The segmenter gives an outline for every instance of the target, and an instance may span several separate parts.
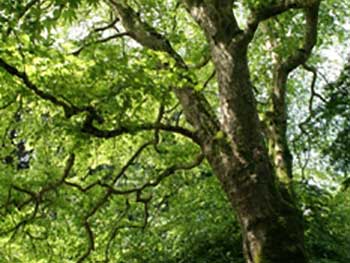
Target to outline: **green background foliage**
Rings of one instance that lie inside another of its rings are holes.
[[[186,73],[198,82],[196,88],[208,97],[213,108],[218,106],[217,87],[211,62],[205,63],[210,51],[202,32],[177,1],[129,1],[131,6],[141,14],[142,18],[165,35],[190,67],[187,73],[174,68],[174,61],[162,53],[146,50],[129,38],[115,38],[110,41],[103,40],[115,33],[114,29],[97,30],[115,18],[106,2],[67,0],[33,1],[18,1],[2,0],[0,4],[0,58],[27,75],[31,82],[42,91],[78,108],[91,106],[104,117],[98,128],[109,130],[126,126],[131,133],[108,139],[95,138],[81,131],[88,112],[82,111],[69,118],[63,108],[43,99],[26,87],[20,79],[0,69],[0,111],[1,115],[0,136],[0,262],[36,262],[75,262],[86,250],[89,242],[84,224],[85,217],[103,198],[106,189],[96,186],[84,192],[71,185],[78,184],[85,188],[97,181],[108,182],[120,172],[140,147],[158,136],[158,142],[147,146],[128,167],[117,185],[121,192],[153,181],[171,165],[191,162],[200,150],[192,141],[179,134],[161,131],[137,132],[141,123],[155,123],[162,105],[165,109],[163,119],[165,123],[190,129],[171,90],[175,85],[179,87],[186,85]],[[146,188],[141,196],[153,199],[149,206],[146,227],[144,205],[137,200],[137,193],[111,196],[90,219],[95,238],[95,248],[86,262],[103,262],[107,257],[112,262],[191,262],[195,263],[216,262],[243,262],[240,231],[237,220],[215,177],[205,162],[190,171],[177,171],[155,187]],[[305,216],[306,243],[310,257],[316,263],[350,262],[350,214],[348,180],[350,159],[349,152],[349,68],[345,67],[338,80],[330,84],[318,81],[317,88],[326,100],[316,99],[312,120],[305,125],[307,135],[297,126],[309,113],[307,108],[310,77],[301,70],[295,73],[288,85],[290,109],[289,124],[294,153],[300,162],[295,162],[297,194]],[[279,55],[287,54],[299,46],[302,38],[303,17],[293,11],[282,15],[277,19],[267,23],[268,34],[263,28],[257,32],[249,54],[252,79],[257,93],[258,107],[262,117],[268,113],[266,101],[271,79],[273,51]],[[346,45],[344,24],[349,23],[346,1],[328,0],[322,2],[319,32],[321,37],[311,61],[314,66],[321,68],[327,61],[321,50],[332,48],[335,42]],[[12,189],[13,185],[37,193],[50,186],[41,197],[39,209],[35,214],[35,202],[25,203],[32,194]],[[237,1],[234,12],[238,13],[245,8],[257,9],[273,1]],[[67,179],[69,183],[54,187],[62,178],[69,155],[75,152],[75,161]],[[276,41],[278,47],[272,51],[264,46],[269,39]],[[310,154],[320,162],[312,161],[306,169],[303,164]],[[241,13],[243,20],[249,12]]]

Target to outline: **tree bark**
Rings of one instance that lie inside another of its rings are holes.
[[[252,99],[252,91],[249,87],[248,70],[247,64],[242,64],[247,60],[240,58],[240,78],[233,74],[229,78],[226,70],[220,68],[219,81],[221,87],[227,85],[237,90],[229,95],[225,94],[222,104],[229,98],[229,105],[235,105],[234,111],[227,110],[222,126],[228,136],[220,140],[214,140],[211,145],[206,144],[202,147],[209,162],[218,176],[222,185],[238,215],[242,230],[245,257],[248,263],[276,262],[307,262],[303,240],[303,231],[302,218],[291,196],[285,199],[285,194],[279,186],[262,137],[257,114],[253,107],[255,103],[249,103]],[[222,57],[219,62],[222,63]]]
[[[248,263],[277,263],[307,262],[304,245],[302,216],[297,207],[292,194],[283,182],[279,182],[279,175],[283,172],[289,180],[291,176],[291,166],[286,139],[285,87],[288,74],[293,68],[286,69],[290,64],[283,65],[283,69],[279,72],[274,89],[278,96],[274,97],[275,114],[282,113],[278,122],[274,124],[276,147],[284,147],[274,157],[282,159],[280,164],[273,166],[270,160],[257,113],[256,104],[250,79],[247,55],[247,49],[250,36],[241,31],[238,27],[231,9],[214,0],[205,2],[199,1],[186,1],[188,10],[204,31],[211,48],[211,53],[218,77],[221,116],[220,128],[226,136],[222,139],[212,141],[202,145],[203,151],[221,183],[223,188],[237,213],[242,230],[244,253]],[[307,56],[300,58],[296,55],[290,59],[297,66],[296,59],[304,60]],[[313,44],[307,52],[310,52]]]
[[[287,198],[277,182],[274,169],[270,161],[262,135],[262,131],[259,122],[252,89],[250,85],[246,51],[240,46],[231,45],[229,46],[221,45],[221,49],[217,46],[213,47],[212,54],[218,75],[222,115],[221,128],[227,136],[203,143],[202,148],[209,162],[213,168],[238,215],[242,230],[244,251],[247,263],[280,262],[307,262],[304,246],[302,218],[291,196]],[[239,53],[234,52],[239,49]]]

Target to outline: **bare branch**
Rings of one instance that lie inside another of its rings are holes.
[[[110,197],[113,193],[111,188],[107,188],[107,190],[97,203],[94,206],[86,215],[84,218],[84,227],[86,231],[88,238],[88,246],[86,252],[78,259],[77,263],[83,262],[91,253],[94,248],[94,234],[89,223],[89,219],[94,215],[95,215],[98,210],[108,202]],[[124,174],[127,169],[139,155],[147,146],[152,143],[146,143],[141,146],[126,164],[117,175],[113,180],[113,186],[120,177]],[[148,210],[147,206],[150,199],[141,199],[141,193],[138,192],[136,202],[142,202],[145,207],[145,213],[148,218]],[[99,180],[91,185],[99,185],[103,186],[103,183]],[[74,185],[81,189],[79,185]],[[125,193],[126,196],[130,193]]]
[[[272,127],[280,137],[285,139],[279,141],[284,141],[283,145],[278,146],[281,148],[286,148],[285,152],[289,151],[286,142],[287,119],[286,102],[286,94],[288,77],[290,73],[300,65],[304,65],[310,56],[313,48],[317,40],[317,27],[318,19],[319,1],[314,0],[312,4],[305,2],[306,7],[303,6],[303,10],[305,14],[306,22],[303,46],[297,50],[283,61],[282,58],[279,58],[275,69],[272,97],[273,108],[274,114],[272,115],[273,121],[271,122],[273,125]],[[302,129],[303,123],[299,127]],[[313,89],[314,82],[312,86]],[[315,76],[314,78],[316,82]],[[308,121],[309,117],[306,121]]]
[[[327,102],[320,94],[315,91],[315,86],[317,78],[317,70],[315,67],[304,64],[303,63],[303,68],[313,74],[313,76],[310,88],[310,95],[308,108],[309,112],[307,117],[301,122],[298,125],[299,128],[301,132],[293,141],[294,142],[298,140],[299,140],[302,135],[309,135],[305,128],[304,127],[312,121],[312,120],[315,116],[315,112],[313,108],[313,102],[315,97],[319,98],[323,103]]]
[[[97,181],[88,185],[89,186],[84,187],[78,184],[65,180],[64,183],[65,185],[70,186],[77,189],[82,192],[85,193],[99,184],[99,182]]]
[[[46,185],[46,187],[42,188],[40,192],[38,194],[38,200],[41,200],[43,196],[46,193],[55,189],[56,189],[65,182],[66,178],[68,177],[73,166],[75,161],[75,155],[73,154],[71,154],[68,159],[66,163],[66,167],[65,167],[63,175],[58,181],[51,184]]]
[[[158,115],[157,119],[155,123],[155,126],[159,127],[159,125],[161,122],[165,112],[165,108],[163,104],[161,104],[159,108]],[[160,141],[160,137],[159,132],[160,134],[160,129],[158,128],[157,127],[154,131],[154,136],[155,140],[154,144],[154,148],[159,154],[160,152],[160,151],[158,147],[159,141]]]
[[[153,181],[148,182],[139,187],[129,189],[125,190],[118,190],[116,189],[112,186],[108,184],[104,183],[100,183],[100,185],[108,189],[112,194],[119,195],[127,195],[133,193],[137,193],[141,192],[147,188],[152,187],[154,187],[160,184],[160,182],[171,175],[180,170],[190,170],[197,166],[201,164],[201,163],[204,159],[204,154],[200,153],[193,162],[186,164],[176,164],[171,166],[166,169]]]
[[[151,142],[147,142],[140,146],[139,148],[126,163],[122,168],[119,173],[115,176],[112,182],[113,185],[115,185],[118,181],[125,173],[126,171],[140,155],[144,149],[145,149],[152,144],[154,144],[154,142],[152,140]]]
[[[58,98],[51,94],[41,90],[31,81],[26,73],[20,71],[15,67],[11,65],[6,62],[0,57],[0,67],[2,68],[11,75],[20,78],[28,89],[30,90],[39,97],[44,100],[49,101],[55,105],[62,107],[64,110],[66,117],[69,118],[72,116],[82,112],[88,112],[89,117],[94,120],[96,120],[101,123],[103,120],[101,116],[99,116],[94,108],[90,106],[80,108],[73,105],[65,101]]]
[[[90,225],[89,220],[93,215],[95,215],[98,210],[108,201],[110,194],[111,193],[107,192],[105,194],[85,216],[83,224],[88,238],[88,246],[86,252],[78,259],[77,263],[80,263],[84,261],[91,253],[95,248],[94,243],[94,234]]]
[[[208,78],[203,85],[203,89],[205,89],[213,78],[214,78],[216,74],[216,70],[214,69]]]
[[[110,0],[110,2],[117,12],[119,16],[124,27],[131,37],[142,45],[150,49],[157,51],[162,51],[169,54],[176,61],[177,65],[183,68],[187,68],[186,64],[181,57],[172,47],[170,43],[163,35],[159,33],[152,27],[148,24],[142,21],[138,13],[134,11],[131,7],[124,3],[120,3],[120,1]]]
[[[84,227],[88,237],[88,240],[89,244],[87,250],[77,261],[77,263],[81,263],[82,262],[91,254],[92,250],[94,250],[94,235],[91,228],[90,223],[89,225],[88,221],[85,221],[84,223]]]
[[[143,131],[160,130],[177,133],[191,139],[193,142],[198,143],[198,139],[195,134],[195,133],[182,127],[178,126],[165,125],[165,124],[146,123],[135,125],[125,126],[121,126],[113,130],[102,130],[94,126],[93,126],[91,122],[85,122],[85,123],[82,129],[83,132],[90,134],[96,137],[103,138],[111,138],[119,136],[127,133],[131,134],[141,132]]]
[[[38,211],[39,207],[44,195],[48,192],[56,189],[63,184],[64,180],[68,177],[71,170],[74,164],[75,157],[74,154],[71,154],[68,159],[61,179],[54,183],[43,188],[38,192],[34,192],[28,189],[26,189],[17,185],[12,185],[11,188],[19,192],[25,193],[30,196],[29,198],[17,206],[19,210],[20,209],[29,204],[34,202],[34,209],[31,215],[23,220],[22,220],[17,224],[13,227],[6,231],[5,230],[5,234],[9,233],[14,232],[13,237],[17,233],[19,229],[34,220]]]
[[[111,22],[104,26],[96,28],[92,31],[96,32],[99,32],[107,30],[114,27],[120,19],[117,17],[115,17]]]
[[[319,98],[322,102],[326,102],[326,101],[320,94],[316,92],[315,87],[316,82],[318,73],[317,74],[317,70],[315,67],[307,65],[308,64],[303,64],[303,68],[308,71],[312,73],[313,75],[313,76],[310,88],[310,92],[309,107],[309,111],[310,113],[313,112],[313,103],[314,97],[315,97]]]
[[[109,253],[111,245],[117,234],[119,230],[127,226],[119,226],[119,222],[126,216],[130,208],[130,204],[128,200],[129,199],[125,199],[126,203],[126,207],[123,212],[118,217],[115,225],[110,233],[109,239],[106,246],[105,251],[105,262],[109,262]]]
[[[89,42],[85,44],[75,51],[71,53],[72,55],[77,56],[86,48],[93,45],[101,43],[105,43],[111,40],[124,37],[124,36],[128,36],[130,34],[127,32],[124,32],[120,33],[114,34],[105,38],[98,39],[94,41],[90,42]]]
[[[142,203],[144,206],[144,219],[142,227],[143,230],[147,227],[148,221],[149,216],[148,205],[152,198],[152,196],[150,196],[146,198],[142,197],[142,191],[140,191],[136,193],[136,202]]]
[[[30,81],[26,73],[24,72],[20,72],[18,69],[4,61],[1,57],[0,59],[0,67],[1,67],[10,74],[17,77],[21,79],[25,85],[37,95],[43,99],[46,100],[50,101],[54,104],[60,106],[64,108],[65,112],[69,112],[72,110],[70,106],[65,102],[58,99],[52,95],[40,90],[35,84]]]
[[[145,148],[146,150],[146,148],[154,143],[152,140],[151,142],[147,142],[141,145],[120,170],[114,177],[111,184],[116,186],[116,184],[120,178],[124,175],[127,170],[140,155]],[[80,192],[85,193],[97,186],[101,185],[101,181],[103,181],[107,178],[102,178],[102,180],[99,179],[85,187],[80,185],[76,183],[70,182],[66,180],[64,182],[65,185],[75,188],[80,191]]]

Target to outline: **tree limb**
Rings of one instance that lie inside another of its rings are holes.
[[[74,164],[75,156],[74,154],[71,154],[68,159],[62,176],[58,181],[48,185],[42,188],[39,192],[35,192],[17,185],[12,185],[11,188],[19,192],[25,193],[30,196],[29,198],[17,206],[18,209],[22,209],[25,206],[33,202],[34,202],[34,209],[30,216],[22,220],[13,227],[0,234],[7,234],[13,232],[13,237],[17,233],[19,229],[35,219],[40,205],[43,199],[44,195],[48,192],[56,189],[63,184],[65,179],[68,177],[71,170]],[[7,201],[10,202],[10,200]]]
[[[50,102],[55,105],[62,107],[64,109],[65,115],[68,119],[74,115],[84,112],[88,112],[91,117],[99,122],[103,122],[102,117],[99,116],[94,108],[90,106],[80,108],[70,104],[65,101],[60,99],[49,93],[41,90],[38,86],[31,81],[26,73],[20,71],[15,67],[11,65],[5,61],[0,57],[0,67],[4,69],[8,73],[13,76],[20,78],[27,88],[35,94],[42,99]]]
[[[78,49],[70,54],[77,56],[86,48],[95,44],[104,43],[105,43],[111,40],[119,38],[126,36],[130,35],[129,34],[128,32],[120,32],[122,33],[117,33],[107,37],[95,40],[96,41],[89,42],[83,45]]]
[[[303,46],[299,49],[292,55],[281,65],[282,70],[283,70],[288,74],[299,66],[305,63],[310,56],[313,48],[316,44],[317,40],[317,35],[318,13],[319,9],[320,1],[315,1],[317,2],[313,5],[304,9],[306,21]]]
[[[172,47],[169,41],[164,36],[160,34],[152,27],[148,24],[142,21],[139,15],[128,5],[117,0],[110,0],[111,5],[116,11],[126,31],[130,32],[131,37],[146,48],[167,53],[175,60],[175,64],[179,69],[187,71],[188,67],[181,57]],[[187,119],[192,126],[197,130],[201,129],[207,136],[202,137],[211,137],[219,130],[219,126],[216,115],[210,107],[208,102],[204,96],[198,92],[194,91],[193,87],[195,84],[192,80],[184,76],[188,81],[188,86],[178,89],[174,86],[174,91],[184,110]]]
[[[201,163],[204,159],[204,154],[200,153],[193,162],[185,164],[176,164],[171,166],[166,169],[153,181],[148,182],[138,187],[125,190],[119,190],[115,188],[111,185],[104,183],[100,183],[100,185],[108,189],[112,194],[119,195],[128,195],[128,194],[141,192],[147,188],[152,187],[159,185],[161,181],[173,174],[177,171],[182,170],[190,170],[197,166],[201,164]]]
[[[320,0],[307,0],[309,1],[301,0],[283,0],[281,1],[277,1],[278,3],[271,4],[261,7],[256,10],[252,10],[252,13],[248,19],[248,23],[247,27],[245,31],[245,36],[248,42],[252,39],[256,30],[261,22],[281,14],[292,9],[305,9],[312,8],[316,5],[319,5]]]
[[[116,137],[125,134],[131,134],[141,132],[143,131],[160,130],[177,133],[191,139],[194,143],[199,143],[198,139],[195,133],[185,128],[178,126],[167,125],[160,123],[146,123],[134,125],[125,126],[121,126],[115,129],[111,130],[102,130],[96,127],[90,122],[85,122],[82,129],[83,132],[87,133],[99,138],[107,138],[105,139]]]
[[[160,182],[177,171],[180,170],[189,170],[197,166],[202,162],[204,158],[204,154],[199,154],[196,159],[192,162],[187,164],[176,164],[170,167],[165,170],[153,181],[148,182],[139,187],[132,188],[125,190],[120,190],[116,189],[113,185],[98,181],[97,184],[107,189],[104,194],[100,199],[93,207],[84,217],[84,227],[86,231],[88,238],[88,246],[86,251],[83,255],[79,257],[77,263],[83,262],[91,253],[94,248],[94,234],[89,223],[89,219],[104,205],[107,203],[112,195],[128,195],[136,193],[136,202],[142,203],[144,206],[144,221],[142,229],[146,227],[149,213],[148,210],[148,204],[151,200],[151,196],[146,198],[141,196],[144,189],[151,187],[154,187],[160,184]],[[137,156],[137,153],[141,151],[142,146],[131,159],[135,156]],[[125,167],[129,166],[131,162],[128,161]],[[114,238],[115,234],[113,234],[113,239]],[[112,231],[115,232],[116,230]]]

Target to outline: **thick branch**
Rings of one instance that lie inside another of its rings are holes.
[[[288,74],[299,66],[305,63],[310,56],[311,52],[317,41],[318,18],[319,6],[319,1],[312,6],[304,9],[305,14],[306,22],[303,46],[299,49],[285,61],[282,65],[282,69]]]
[[[282,1],[278,1],[278,3],[267,5],[263,7],[253,11],[248,20],[248,26],[245,32],[246,36],[250,41],[253,36],[259,24],[263,21],[269,19],[273,17],[281,14],[292,9],[302,9],[307,8],[312,6],[320,0],[305,1],[303,0],[284,0]]]
[[[20,78],[27,87],[27,88],[31,90],[38,96],[45,100],[47,100],[51,102],[56,105],[60,106],[64,108],[65,112],[69,112],[72,110],[70,105],[65,102],[61,100],[60,100],[54,96],[39,89],[35,84],[30,81],[26,73],[24,72],[20,72],[18,69],[4,61],[1,57],[0,60],[0,67],[1,67],[7,72],[11,75]]]
[[[286,100],[287,84],[289,74],[300,65],[304,65],[310,56],[317,39],[317,27],[318,17],[319,1],[314,1],[310,3],[306,1],[305,3],[296,5],[294,7],[302,7],[305,14],[306,22],[304,36],[303,46],[297,50],[291,55],[284,60],[281,58],[276,62],[273,81],[272,98],[272,106],[273,114],[271,114],[269,143],[270,153],[273,157],[277,176],[279,177],[280,181],[284,183],[287,188],[289,188],[290,179],[292,178],[292,156],[288,146],[287,135],[287,120],[288,116]],[[312,85],[314,85],[315,77]],[[313,96],[310,102],[312,103]]]
[[[117,12],[126,31],[130,32],[130,36],[146,48],[167,53],[176,61],[176,66],[184,71],[189,69],[181,57],[172,47],[169,41],[164,36],[160,34],[152,27],[148,24],[142,21],[139,15],[132,8],[118,0],[109,0]],[[205,137],[212,137],[219,129],[218,121],[215,114],[204,96],[193,89],[192,85],[195,85],[191,79],[187,79],[189,84],[185,87],[178,89],[174,86],[174,91],[184,110],[187,120],[194,126],[196,130],[202,130],[206,135]]]
[[[159,33],[152,27],[148,24],[142,21],[138,13],[134,11],[131,7],[121,1],[117,0],[110,0],[118,15],[119,16],[124,27],[131,37],[142,45],[148,48],[158,51],[162,51],[168,53],[172,57],[180,64],[184,64],[181,57],[179,56],[171,46],[169,41],[165,37]]]

